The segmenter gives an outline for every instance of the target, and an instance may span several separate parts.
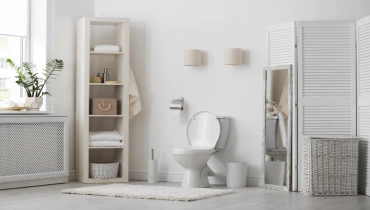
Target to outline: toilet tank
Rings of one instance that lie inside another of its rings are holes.
[[[215,149],[218,150],[224,149],[226,146],[228,139],[230,127],[230,123],[231,117],[221,116],[216,117],[218,118],[220,125],[220,136],[217,142]]]

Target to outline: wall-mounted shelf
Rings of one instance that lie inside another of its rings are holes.
[[[100,52],[90,51],[90,54],[95,55],[122,55],[125,53],[121,52]]]
[[[76,106],[76,147],[77,153],[76,179],[83,183],[99,183],[128,182],[129,144],[129,103],[129,96],[128,87],[122,84],[129,84],[129,19],[125,18],[85,17],[78,20],[77,25],[77,64],[76,85],[77,89]],[[117,130],[122,137],[122,144],[124,147],[89,147],[89,131],[95,131],[97,130]],[[89,172],[90,163],[98,163],[119,162],[119,168],[118,177],[113,179],[90,179]],[[118,115],[91,115],[89,103],[91,98],[117,98],[117,105]],[[103,68],[113,69],[110,73],[110,79],[118,81],[120,83],[90,83],[90,79],[98,73],[102,73]],[[95,52],[90,49],[97,45],[116,45],[120,47],[122,52]]]

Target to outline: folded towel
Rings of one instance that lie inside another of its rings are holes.
[[[90,147],[122,147],[123,145],[121,141],[90,141],[89,144]]]
[[[94,51],[99,52],[119,52],[120,50],[119,46],[113,45],[98,45],[94,47]]]
[[[122,138],[118,131],[114,130],[115,131],[97,131],[99,132],[94,131],[90,131],[90,141],[118,141],[122,140]]]
[[[0,106],[6,108],[14,107],[15,106],[15,102],[10,100],[4,100],[0,102]]]

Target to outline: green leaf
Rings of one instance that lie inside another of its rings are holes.
[[[41,84],[41,89],[39,91],[36,95],[41,95],[43,94],[42,90],[49,79],[55,79],[55,77],[50,77],[52,76],[54,71],[60,71],[64,68],[64,64],[62,60],[54,59],[48,62],[45,69],[44,68],[43,74],[45,77],[45,78],[42,85]]]
[[[36,70],[36,65],[30,62],[25,62],[21,65],[23,69],[15,64],[11,59],[7,59],[6,62],[9,66],[15,70],[17,74],[16,79],[16,83],[24,88],[26,92],[28,97],[32,97],[36,96],[36,97],[44,95],[52,95],[47,92],[42,92],[45,85],[49,79],[56,79],[50,76],[59,76],[53,72],[62,71],[64,67],[64,64],[62,60],[55,59],[51,60],[47,63],[45,68],[41,73],[45,78],[38,77],[39,73]]]

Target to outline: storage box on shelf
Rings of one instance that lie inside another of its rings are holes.
[[[129,19],[123,18],[116,18],[86,17],[78,20],[77,29],[77,103],[76,108],[77,156],[77,180],[84,183],[98,183],[121,182],[128,182],[128,176],[129,120],[129,97],[128,92],[129,76]],[[89,147],[89,131],[111,131],[116,129],[122,137],[122,147],[97,146]],[[90,177],[91,171],[97,164],[105,164],[118,163],[118,169],[117,177],[108,176],[104,178]],[[90,83],[92,77],[96,77],[98,73],[102,75],[104,68],[111,69],[110,74],[110,80],[118,81],[115,83]],[[97,45],[115,45],[119,46],[120,52],[95,52],[90,49]]]
[[[117,178],[118,174],[119,163],[90,163],[90,178],[99,178],[106,179],[113,178]]]
[[[117,99],[113,98],[94,98],[92,99],[91,100],[91,111],[92,115],[117,115]]]
[[[121,161],[123,155],[123,151],[122,148],[112,147],[113,148],[90,149],[89,158],[89,175],[90,179],[107,179],[106,181],[110,181],[108,179],[119,178],[117,179],[121,178],[124,173]]]

